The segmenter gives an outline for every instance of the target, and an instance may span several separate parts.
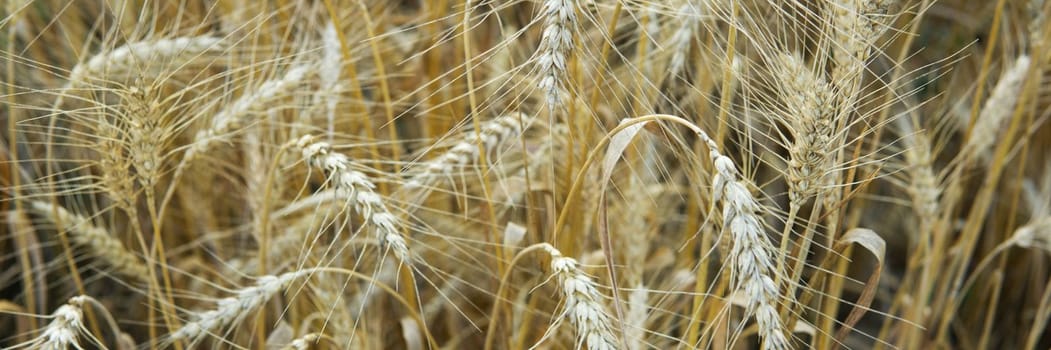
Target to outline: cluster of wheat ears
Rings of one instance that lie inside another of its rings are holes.
[[[1048,348],[1051,344],[1051,147],[1049,78],[1051,4],[1038,0],[75,0],[6,0],[0,12],[0,186],[0,349],[797,349]]]

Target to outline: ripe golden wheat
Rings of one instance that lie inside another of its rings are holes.
[[[1051,311],[1051,150],[1047,80],[1051,5],[1042,0],[811,0],[475,0],[75,1],[11,0],[0,11],[0,120],[6,128],[0,150],[0,349],[796,349],[1049,348]]]

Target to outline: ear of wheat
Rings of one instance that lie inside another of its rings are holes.
[[[347,156],[333,151],[327,142],[315,142],[313,137],[308,135],[301,138],[296,144],[301,151],[304,159],[309,165],[325,172],[331,184],[338,192],[356,210],[372,225],[384,246],[389,247],[397,258],[404,262],[411,262],[410,252],[406,242],[399,230],[401,224],[400,219],[389,210],[382,197],[374,191],[375,186],[366,174],[355,170],[354,166]]]
[[[313,270],[301,270],[276,276],[265,276],[258,278],[255,286],[244,288],[235,292],[235,296],[217,300],[217,309],[191,314],[191,321],[172,333],[169,338],[174,341],[186,341],[192,344],[199,342],[202,338],[210,335],[224,327],[230,326],[240,322],[252,312],[257,310],[274,297],[285,290],[292,282],[302,277],[308,276]]]
[[[786,335],[788,331],[778,313],[777,308],[780,303],[792,304],[791,296],[780,294],[780,289],[775,281],[785,273],[777,270],[777,255],[773,246],[767,239],[762,219],[759,214],[763,208],[752,195],[745,182],[739,178],[739,173],[733,161],[719,151],[718,145],[704,133],[698,130],[698,134],[707,146],[716,172],[713,187],[714,200],[723,206],[722,222],[725,230],[730,233],[731,247],[726,260],[730,262],[735,289],[744,293],[748,304],[747,314],[755,317],[764,349],[788,349],[792,347]]]
[[[134,279],[142,282],[147,281],[150,274],[147,268],[135,254],[125,248],[123,244],[104,229],[93,225],[89,219],[70,212],[64,208],[40,201],[34,201],[30,203],[34,212],[48,219],[54,223],[60,223],[64,226],[58,228],[68,230],[69,236],[73,243],[81,247],[93,257],[100,259],[112,267],[114,271],[125,277]]]
[[[418,165],[422,168],[419,173],[410,178],[404,186],[411,190],[418,190],[442,179],[450,178],[455,170],[465,167],[474,161],[478,160],[480,151],[477,145],[480,140],[485,152],[492,152],[521,133],[522,126],[529,127],[533,121],[531,117],[521,113],[510,113],[482,124],[480,131],[477,135],[472,131],[466,132],[462,140],[434,159]]]
[[[594,282],[578,268],[576,260],[562,255],[560,251],[548,244],[544,244],[542,249],[550,255],[551,259],[550,267],[552,275],[556,276],[563,298],[563,314],[577,330],[578,345],[586,345],[589,350],[611,350],[619,347],[613,334],[611,323],[607,312],[600,302],[600,295],[595,286]]]
[[[78,340],[82,334],[87,334],[83,311],[86,297],[78,296],[69,299],[68,303],[61,305],[49,316],[51,320],[39,336],[27,342],[15,345],[12,349],[66,350],[71,347],[81,349],[85,347]]]
[[[108,51],[95,55],[85,62],[74,67],[70,75],[70,86],[76,87],[92,78],[118,78],[142,72],[139,68],[163,62],[175,62],[184,63],[188,60],[201,56],[207,53],[216,53],[225,50],[223,38],[208,36],[198,36],[196,37],[162,38],[155,40],[128,43]]]
[[[311,73],[316,70],[316,66],[309,64],[302,64],[290,68],[281,78],[267,81],[261,84],[256,90],[246,93],[221,110],[214,116],[210,127],[200,131],[196,134],[190,147],[186,149],[181,162],[180,168],[193,161],[200,155],[205,153],[216,143],[224,139],[229,133],[242,124],[244,117],[249,113],[278,97],[289,93]]]
[[[544,19],[544,25],[538,50],[537,65],[540,76],[538,87],[545,92],[549,106],[560,106],[564,101],[563,91],[566,86],[568,64],[574,45],[574,29],[577,24],[577,0],[545,0],[542,6],[541,12]]]

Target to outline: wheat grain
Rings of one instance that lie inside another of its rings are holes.
[[[317,343],[321,339],[321,335],[317,333],[310,333],[296,339],[291,342],[286,346],[281,349],[284,350],[305,350],[309,349],[311,344]]]
[[[629,295],[628,302],[628,311],[626,317],[627,334],[625,334],[625,338],[629,340],[629,348],[632,350],[639,350],[647,348],[647,345],[645,337],[646,333],[646,323],[648,316],[649,307],[648,302],[648,290],[643,284],[637,284]]]
[[[164,148],[169,132],[163,124],[159,102],[154,99],[152,90],[132,88],[122,95],[125,118],[128,125],[127,137],[128,151],[132,158],[132,163],[141,186],[148,188],[153,187],[159,179]]]
[[[1043,47],[1045,41],[1045,37],[1043,31],[1043,26],[1048,15],[1045,9],[1045,0],[1029,0],[1027,3],[1027,9],[1030,16],[1030,21],[1028,28],[1030,47],[1035,48]]]
[[[898,117],[897,122],[901,127],[906,145],[905,160],[908,165],[909,182],[907,189],[913,203],[913,208],[916,212],[917,217],[921,223],[917,232],[924,233],[929,231],[940,212],[939,202],[942,192],[937,176],[933,167],[934,158],[931,153],[932,147],[930,138],[926,130],[915,131],[910,121]]]
[[[718,173],[715,179],[714,191],[720,194],[715,197],[723,203],[723,223],[728,226],[732,241],[732,247],[727,258],[732,264],[736,289],[742,290],[749,301],[748,313],[755,316],[760,334],[764,338],[763,349],[789,349],[790,345],[785,335],[785,328],[778,315],[776,306],[780,301],[779,289],[775,283],[775,256],[773,248],[766,239],[759,213],[761,209],[760,205],[753,197],[745,185],[737,179],[737,169],[728,157],[713,152],[712,156]]]
[[[681,75],[686,66],[686,62],[693,45],[695,33],[699,29],[700,21],[702,14],[699,5],[687,3],[680,8],[677,14],[680,22],[679,26],[673,34],[670,40],[670,45],[673,50],[669,63],[668,70],[668,75],[672,77],[677,77]]]
[[[833,17],[830,30],[837,34],[832,44],[832,49],[835,65],[832,71],[832,81],[843,88],[852,84],[862,72],[876,41],[886,29],[890,10],[893,0],[839,0],[832,2],[833,10]]]
[[[835,123],[832,112],[827,106],[831,99],[831,92],[825,82],[821,79],[795,55],[781,54],[777,63],[778,80],[784,91],[782,95],[785,107],[783,119],[788,121],[789,128],[794,139],[789,147],[788,180],[790,201],[797,206],[802,205],[809,198],[820,192],[831,160],[831,153],[834,149]]]
[[[623,246],[622,253],[625,266],[624,277],[625,284],[629,286],[641,285],[643,281],[647,256],[651,245],[653,220],[647,213],[652,213],[659,208],[658,199],[659,193],[655,193],[654,189],[661,189],[661,184],[657,174],[661,171],[658,159],[658,151],[653,142],[653,137],[640,137],[635,141],[637,152],[633,158],[635,164],[632,168],[637,169],[628,180],[623,196],[623,201],[618,208],[618,214],[615,218],[621,219],[612,232],[617,241]]]
[[[67,304],[61,306],[52,314],[53,320],[46,328],[41,337],[44,341],[40,349],[47,350],[64,350],[71,346],[81,348],[77,341],[78,334],[83,331],[83,297],[72,297]]]
[[[1051,248],[1041,190],[1016,185],[1048,174],[1046,135],[1047,1],[742,0],[604,1],[589,0],[467,1],[357,1],[349,8],[333,1],[226,2],[105,0],[95,7],[58,1],[11,0],[0,17],[0,116],[9,126],[0,149],[0,205],[13,219],[0,240],[5,312],[26,313],[0,334],[0,347],[41,348],[45,338],[56,338],[56,348],[289,348],[469,348],[485,342],[491,348],[621,349],[842,347],[1031,348],[1042,346],[1051,297],[1047,268],[1012,268],[1046,258]],[[58,306],[50,297],[102,291],[128,335],[93,321],[86,305],[79,333],[45,332]],[[618,117],[658,111],[694,116],[674,123],[720,131],[704,142],[667,126],[671,115],[642,116],[629,141],[613,128]],[[864,225],[886,233],[887,260],[872,259],[844,236],[843,226]],[[536,271],[517,264],[536,259],[539,241],[560,249]],[[299,268],[360,279],[299,277],[286,285],[275,280]],[[947,112],[971,118],[958,130],[940,115]],[[862,287],[852,278],[868,270],[873,278]],[[959,39],[977,37],[981,42],[961,48]],[[1029,196],[1032,212],[1012,201]],[[385,310],[404,303],[406,315]],[[538,289],[519,286],[547,279]],[[995,327],[1022,322],[1033,327]]]
[[[322,90],[326,90],[336,87],[341,82],[343,57],[341,46],[338,35],[338,30],[333,22],[329,22],[324,28],[322,35],[322,56],[319,65],[318,71],[321,84]]]
[[[126,143],[126,133],[118,126],[113,124],[104,117],[99,120],[96,130],[97,144],[95,150],[100,156],[98,167],[102,174],[101,185],[107,192],[112,200],[121,208],[127,210],[135,203],[134,178],[131,173],[132,161],[124,152],[124,147]]]
[[[55,310],[49,317],[51,321],[43,330],[39,336],[23,343],[18,344],[6,349],[11,349],[58,350],[66,350],[70,348],[81,349],[85,348],[78,341],[79,335],[87,334],[84,324],[82,307],[87,300],[87,296],[75,296],[66,303]]]
[[[332,142],[333,135],[335,134],[335,127],[336,111],[339,101],[339,95],[343,90],[342,77],[343,51],[337,31],[339,30],[334,23],[330,22],[325,26],[322,36],[322,56],[318,70],[320,83],[319,96],[324,103],[327,122],[327,128],[328,142]]]
[[[1017,229],[1011,239],[1018,246],[1028,248],[1037,248],[1051,254],[1051,216],[1037,219]]]

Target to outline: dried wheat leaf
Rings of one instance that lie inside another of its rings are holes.
[[[842,253],[852,244],[856,244],[864,248],[876,258],[877,262],[873,271],[866,283],[861,295],[846,319],[844,320],[842,328],[837,332],[835,338],[837,344],[842,342],[853,327],[869,309],[878,286],[886,251],[886,242],[875,232],[869,229],[861,228],[855,228],[848,231],[835,245],[835,250]]]
[[[614,292],[612,294],[621,332],[625,334],[624,315],[619,294],[619,287],[613,269],[614,264],[612,247],[607,220],[608,216],[608,208],[605,204],[605,194],[613,169],[630,142],[648,122],[640,122],[625,127],[611,137],[602,162],[602,174],[600,179],[599,198],[599,222],[598,226],[602,248],[605,256],[607,269]]]

